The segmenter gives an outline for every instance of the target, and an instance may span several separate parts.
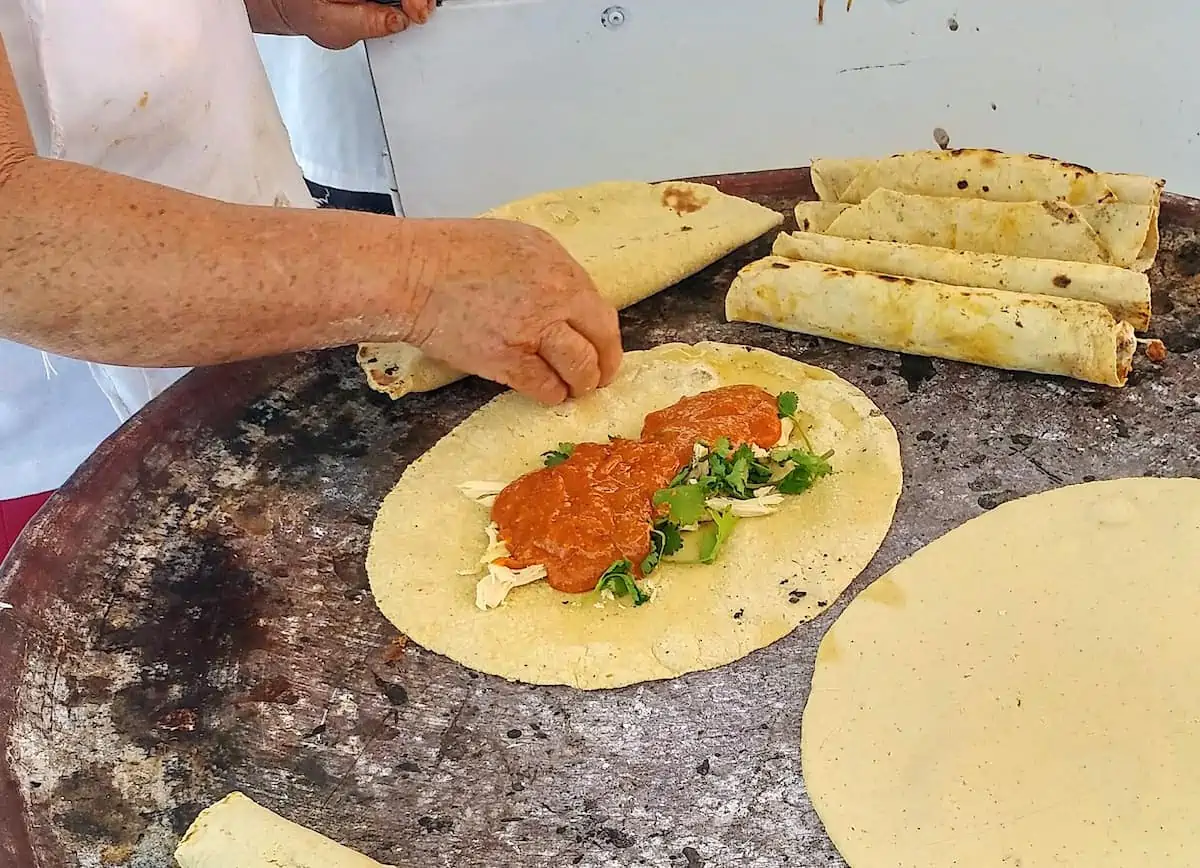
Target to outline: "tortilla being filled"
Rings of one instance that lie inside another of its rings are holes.
[[[772,256],[745,266],[733,281],[725,302],[728,320],[750,322],[885,350],[957,360],[992,367],[1057,375],[1113,386],[1125,385],[1137,344],[1130,324],[1117,321],[1104,305],[1069,299],[985,289],[970,289],[931,281],[886,275]]]
[[[481,217],[512,220],[539,227],[555,237],[589,274],[601,295],[620,310],[629,307],[689,277],[783,222],[783,215],[750,201],[725,194],[711,186],[687,182],[658,183],[607,182],[584,187],[541,194],[496,208]],[[409,392],[434,390],[466,376],[448,365],[429,358],[416,348],[402,343],[360,345],[356,356],[372,388],[398,399]]]
[[[960,149],[944,151],[917,151],[876,159],[812,159],[812,181],[821,201],[857,204],[879,189],[930,196],[974,198],[1005,202],[1060,201],[1075,205],[1099,204],[1112,199],[1123,203],[1153,206],[1156,217],[1164,181],[1141,175],[1099,173],[1082,166],[1037,155],[1011,154],[985,149]]]
[[[801,752],[804,783],[833,843],[851,868],[1009,868],[1042,866],[1192,868],[1200,863],[1200,737],[1200,693],[1195,688],[1200,582],[1194,581],[1200,550],[1200,480],[1135,478],[1071,486],[1002,504],[933,542],[861,592],[831,627],[820,644],[802,725]]]
[[[1144,274],[1107,265],[985,254],[895,242],[850,239],[810,232],[793,233],[781,233],[774,242],[773,253],[778,256],[894,276],[915,278],[963,287],[1001,290],[1060,297],[1100,303],[1109,309],[1117,319],[1126,321],[1139,331],[1148,327],[1151,311],[1150,281]]]
[[[571,685],[586,689],[611,688],[724,665],[779,639],[832,602],[871,560],[890,526],[901,483],[899,448],[893,426],[861,392],[831,373],[762,350],[704,342],[695,346],[672,344],[629,354],[614,385],[560,407],[546,408],[509,392],[485,405],[410,466],[383,503],[373,529],[367,567],[376,602],[389,620],[416,643],[482,672],[531,683]],[[630,596],[558,591],[542,580],[512,588],[500,606],[483,610],[477,604],[478,567],[492,513],[460,492],[459,485],[474,480],[518,480],[541,465],[556,445],[638,438],[649,416],[689,396],[731,385],[755,386],[774,394],[795,393],[796,414],[815,453],[833,452],[834,471],[800,496],[784,498],[776,511],[740,522],[713,563],[660,563],[647,585],[651,600],[638,606]]]
[[[1151,233],[1151,207],[1113,202],[1098,205],[1075,207],[1059,202],[1028,202],[1014,203],[905,194],[881,189],[839,214],[825,230],[826,234],[853,239],[886,241],[1013,256],[1107,264],[1147,270],[1157,252],[1157,233]]]

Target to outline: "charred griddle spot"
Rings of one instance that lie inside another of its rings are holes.
[[[1179,249],[1176,255],[1176,264],[1179,271],[1186,277],[1194,277],[1200,274],[1200,242],[1194,241],[1189,241],[1180,245]]]
[[[1067,289],[1071,284],[1071,280],[1068,276],[1060,274],[1055,276],[1052,281],[1055,286],[1061,289]]]
[[[936,374],[936,366],[930,358],[905,354],[901,354],[898,373],[906,381],[910,394],[918,391],[921,384],[933,378]]]
[[[661,199],[663,205],[681,215],[688,213],[694,213],[705,207],[709,201],[707,197],[700,196],[694,191],[686,188],[674,186],[668,186],[663,191]]]
[[[111,844],[128,844],[137,840],[148,821],[141,818],[138,811],[128,803],[113,783],[114,770],[112,766],[99,764],[85,767],[60,780],[54,788],[52,801],[55,818],[62,827],[84,839]]]
[[[287,677],[281,675],[270,678],[256,686],[246,697],[244,702],[289,705],[295,705],[300,701],[300,697],[295,688]]]
[[[391,705],[396,706],[401,706],[407,704],[408,698],[407,690],[402,685],[387,681],[375,674],[375,680],[376,686],[380,689]]]
[[[191,727],[170,729],[171,738],[199,737],[204,733],[203,714],[206,707],[219,701],[224,671],[253,651],[265,648],[268,638],[258,619],[265,606],[262,584],[237,562],[237,557],[217,536],[208,534],[184,541],[178,549],[164,556],[149,579],[148,587],[132,627],[110,629],[101,639],[101,650],[131,652],[140,663],[139,676],[112,698],[113,723],[138,745],[148,748],[158,743],[173,720],[178,725],[186,708],[198,717]]]

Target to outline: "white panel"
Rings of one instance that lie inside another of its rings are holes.
[[[624,0],[624,24],[603,27],[604,0],[448,0],[424,29],[370,45],[369,52],[403,208],[409,216],[466,215],[539,190],[614,178],[650,179],[806,165],[813,153],[852,157],[934,146],[933,129],[946,129],[952,144],[1046,153],[1109,170],[1161,174],[1173,191],[1200,196],[1200,6],[1187,0],[858,0],[848,12],[842,0],[828,0],[824,25],[816,22],[817,0]]]

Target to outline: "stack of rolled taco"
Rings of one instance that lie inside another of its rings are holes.
[[[1159,248],[1158,217],[1164,181],[1143,176],[1094,172],[1088,168],[1043,157],[980,150],[905,153],[881,159],[814,159],[811,176],[820,201],[796,205],[797,232],[778,236],[771,256],[748,265],[735,278],[726,300],[726,317],[883,349],[1079,379],[1114,386],[1126,384],[1136,346],[1135,331],[1147,329],[1151,314],[1148,271]]]

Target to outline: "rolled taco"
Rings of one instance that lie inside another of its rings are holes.
[[[836,159],[818,158],[812,159],[812,181],[821,201],[857,204],[879,188],[920,195],[972,198],[1012,202],[1060,200],[1076,205],[1096,204],[1110,200],[1158,207],[1164,182],[1148,176],[1096,172],[1086,167],[1038,155],[1012,154],[983,149],[959,149],[943,151],[917,151],[880,158]]]
[[[887,241],[1013,256],[1117,265],[1145,271],[1157,253],[1157,233],[1152,233],[1152,207],[1114,202],[1077,207],[1058,202],[999,202],[908,194],[881,189],[839,214],[825,230],[826,234],[853,239]]]
[[[728,320],[752,322],[859,345],[912,354],[950,359],[998,368],[1064,376],[1104,385],[1123,386],[1128,378],[1136,345],[1133,326],[1116,320],[1106,307],[1094,302],[985,289],[971,289],[920,279],[900,277],[772,256],[746,266],[733,281],[725,302]]]
[[[827,264],[860,271],[919,279],[969,288],[991,289],[1075,299],[1103,304],[1119,320],[1127,321],[1139,331],[1148,327],[1151,311],[1150,281],[1144,274],[1107,265],[987,254],[887,241],[857,240],[809,232],[792,233],[781,233],[774,243],[773,254],[787,258]]]
[[[747,200],[725,194],[710,185],[682,182],[659,183],[607,182],[584,187],[541,194],[488,211],[483,217],[518,221],[539,227],[555,237],[590,275],[601,295],[621,310],[683,280],[784,222],[782,214]],[[412,392],[436,389],[461,378],[465,374],[422,353],[419,349],[402,343],[371,343],[359,345],[357,359],[373,389],[397,398]]]

